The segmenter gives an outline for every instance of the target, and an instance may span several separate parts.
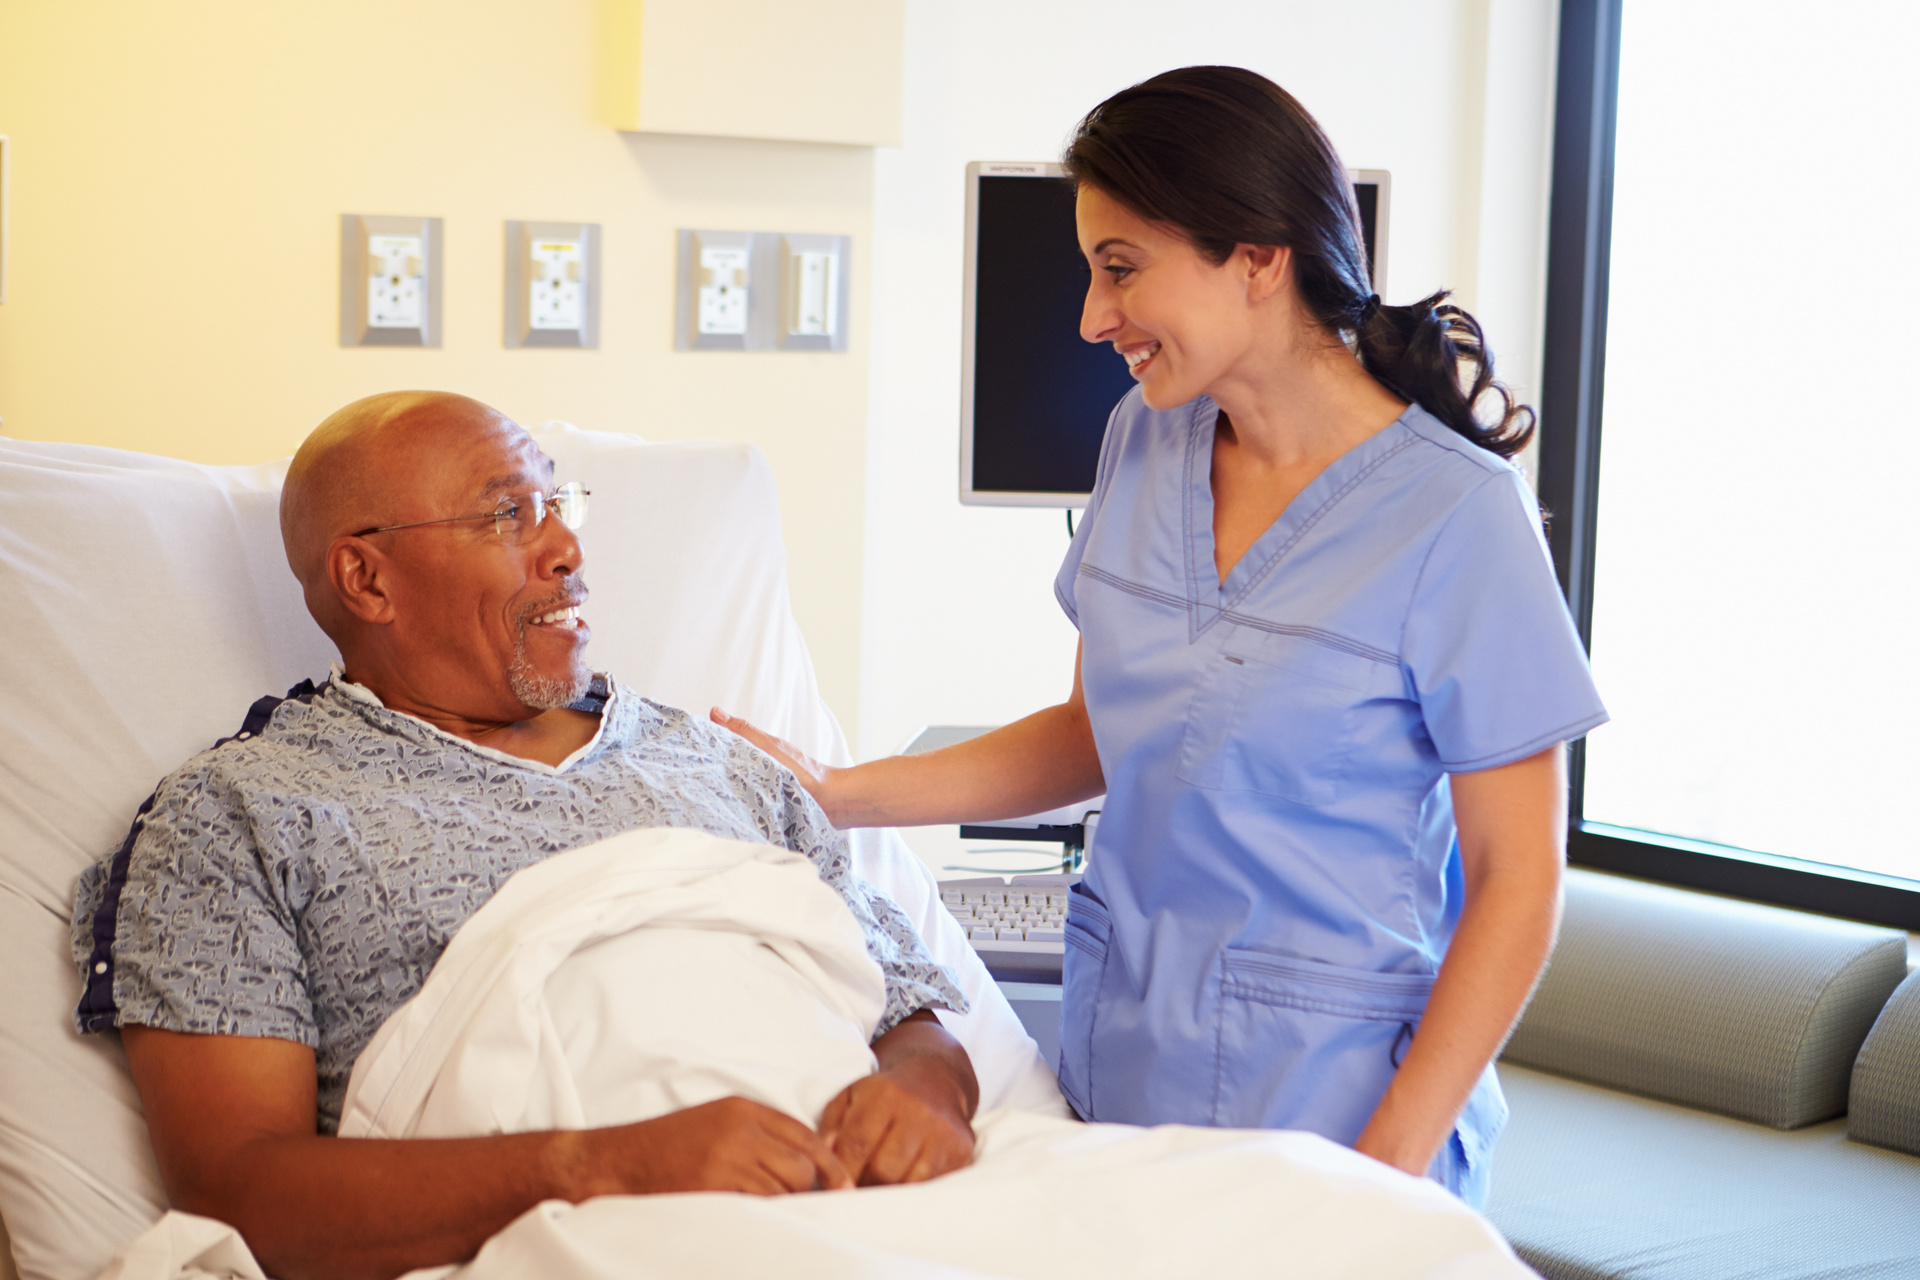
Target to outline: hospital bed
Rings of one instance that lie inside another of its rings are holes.
[[[66,937],[75,875],[121,838],[136,808],[161,777],[235,727],[251,701],[325,672],[334,651],[308,617],[282,556],[275,509],[285,463],[219,468],[103,448],[0,440],[0,973],[0,1209],[21,1278],[89,1278],[167,1208],[138,1103],[116,1036],[79,1037],[70,1019],[78,988]],[[820,699],[808,652],[789,608],[776,488],[767,462],[748,446],[650,442],[553,423],[534,430],[562,478],[584,480],[595,492],[593,518],[584,531],[595,665],[656,699],[696,710],[722,704],[833,763],[850,761],[844,734]],[[959,978],[974,1010],[944,1019],[973,1055],[987,1105],[1064,1115],[1050,1070],[939,897],[939,885],[894,831],[858,833],[856,869],[896,899]],[[1520,1274],[1499,1245],[1478,1265],[1447,1275]],[[1452,1214],[1459,1206],[1418,1199],[1422,1187],[1407,1180],[1420,1214]],[[1323,1143],[1308,1163],[1360,1159]]]

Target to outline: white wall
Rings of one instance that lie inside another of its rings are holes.
[[[1079,118],[1108,94],[1167,68],[1206,62],[1243,64],[1275,79],[1315,112],[1349,165],[1393,172],[1389,301],[1400,303],[1447,285],[1485,322],[1504,377],[1529,393],[1538,381],[1555,8],[1548,0],[1189,0],[1177,6],[1129,0],[1084,4],[1042,0],[909,0],[903,146],[876,153],[863,669],[859,745],[865,756],[887,753],[922,723],[1001,723],[1066,696],[1076,635],[1055,604],[1050,586],[1068,539],[1061,511],[963,507],[956,501],[964,167],[968,161],[1055,159]]]

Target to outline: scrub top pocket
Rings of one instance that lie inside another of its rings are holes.
[[[1066,924],[1063,966],[1062,1017],[1058,1077],[1063,1093],[1083,1120],[1092,1117],[1092,1042],[1098,998],[1109,951],[1111,921],[1105,906],[1083,883],[1072,885]]]
[[[1244,948],[1227,948],[1222,956],[1214,1124],[1232,1127],[1305,1128],[1349,1145],[1358,1137],[1393,1077],[1424,1011],[1433,983],[1432,976],[1371,972]]]
[[[1240,626],[1208,665],[1191,702],[1175,776],[1198,787],[1275,795],[1301,804],[1319,806],[1336,800],[1344,788],[1353,743],[1356,705],[1367,696],[1355,663],[1365,667],[1369,661],[1299,636],[1270,634]]]

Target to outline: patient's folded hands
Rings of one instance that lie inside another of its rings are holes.
[[[816,1131],[785,1113],[740,1096],[729,1097],[632,1124],[553,1136],[571,1146],[563,1160],[567,1199],[578,1201],[599,1195],[699,1191],[731,1191],[763,1195],[923,1181],[971,1164],[975,1143],[970,1121],[978,1103],[978,1084],[966,1053],[929,1010],[921,1010],[878,1038],[872,1046],[879,1069],[849,1084],[824,1108]]]
[[[879,1038],[872,1046],[881,1069],[850,1084],[822,1111],[819,1134],[859,1185],[877,1185],[928,1180],[971,1163],[975,1139],[969,1122],[978,1104],[978,1087],[968,1056],[928,1010],[921,1010]]]
[[[601,1194],[638,1194],[698,1191],[731,1191],[762,1195],[852,1187],[852,1174],[818,1133],[784,1113],[736,1095],[633,1124],[579,1132],[568,1199],[583,1200]]]
[[[956,1110],[931,1103],[907,1076],[929,1074],[927,1064],[917,1062],[890,1072],[883,1071],[856,1081],[833,1100],[821,1117],[821,1135],[858,1185],[867,1186],[923,1181],[968,1165],[973,1157],[974,1136],[967,1119]]]

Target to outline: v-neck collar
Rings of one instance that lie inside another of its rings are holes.
[[[1194,402],[1186,454],[1183,504],[1186,536],[1190,643],[1197,640],[1272,572],[1305,536],[1376,468],[1420,439],[1407,420],[1420,409],[1412,404],[1395,421],[1340,455],[1299,492],[1270,526],[1261,533],[1221,582],[1215,566],[1214,498],[1211,486],[1211,459],[1220,407],[1205,395]]]

